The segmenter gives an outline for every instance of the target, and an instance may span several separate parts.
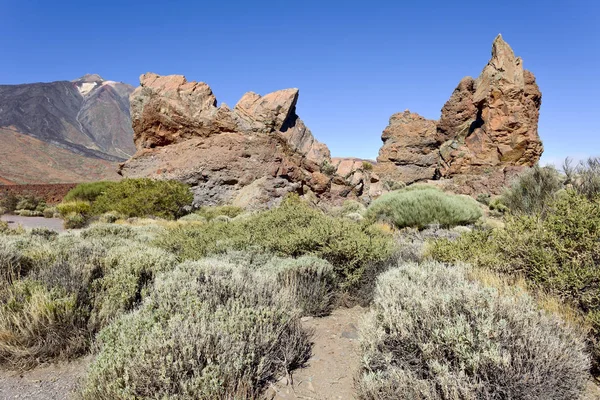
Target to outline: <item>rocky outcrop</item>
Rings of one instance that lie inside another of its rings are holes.
[[[140,76],[140,86],[131,95],[131,114],[137,154],[121,166],[120,174],[127,177],[147,176],[179,180],[191,184],[197,206],[230,202],[252,208],[268,207],[276,203],[288,192],[321,196],[331,196],[331,186],[336,176],[327,147],[317,141],[295,112],[299,89],[287,89],[261,96],[255,93],[246,93],[233,109],[224,104],[217,106],[217,101],[209,86],[201,82],[188,82],[182,75],[163,76],[150,73]]]
[[[537,131],[541,94],[532,73],[523,69],[522,60],[515,56],[509,45],[498,35],[492,46],[492,58],[477,79],[469,77],[463,78],[443,108],[440,121],[427,120],[408,111],[393,116],[382,136],[383,144],[378,159],[377,171],[383,179],[400,180],[406,183],[436,178],[451,178],[457,176],[472,176],[477,180],[492,175],[496,178],[487,183],[480,182],[487,190],[493,192],[506,183],[500,178],[513,175],[513,171],[533,165],[538,161],[543,151],[543,147]]]
[[[384,176],[387,181],[401,181],[408,184],[418,181],[431,179],[435,177],[439,156],[439,142],[436,135],[436,123],[407,110],[406,112],[394,114],[390,119],[389,125],[382,134],[383,145],[379,153],[376,170],[379,175]]]

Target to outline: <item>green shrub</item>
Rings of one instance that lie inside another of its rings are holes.
[[[480,193],[479,195],[478,193],[476,200],[481,203],[487,206],[489,206],[491,201],[491,195],[487,193]]]
[[[88,223],[88,219],[86,215],[73,212],[64,215],[64,220],[63,225],[65,229],[80,229],[85,227]]]
[[[96,182],[83,183],[79,184],[74,188],[70,190],[64,198],[62,202],[83,201],[92,203],[101,195],[105,193],[108,189],[113,187],[116,183],[111,181],[100,181]]]
[[[168,219],[177,219],[185,214],[185,208],[192,206],[193,196],[188,186],[177,181],[155,180],[144,178],[139,179],[126,179],[111,185],[99,196],[93,204],[93,214],[98,215],[113,211],[127,217],[156,217]]]
[[[585,389],[588,377],[589,360],[581,333],[572,329],[557,317],[538,310],[532,300],[525,294],[518,291],[502,296],[494,289],[482,287],[466,280],[464,268],[450,267],[435,263],[406,264],[389,271],[379,278],[372,311],[361,327],[360,338],[363,357],[361,374],[357,384],[360,399],[578,399]]]
[[[556,192],[562,188],[562,179],[556,169],[550,166],[542,167],[536,165],[522,174],[512,183],[510,187],[504,190],[501,196],[501,203],[514,213],[519,213],[532,214],[544,212],[555,197]]]
[[[406,188],[406,184],[404,182],[400,181],[389,181],[389,180],[384,182],[384,189],[388,191],[393,191],[400,190]]]
[[[11,193],[1,193],[0,196],[0,208],[1,208],[5,209],[5,213],[12,213],[16,208],[17,204],[19,200],[15,194]]]
[[[345,219],[328,216],[304,203],[296,196],[290,196],[277,208],[226,223],[215,221],[200,225],[186,225],[170,229],[159,238],[157,244],[184,259],[196,260],[211,254],[227,252],[229,250],[245,250],[253,248],[285,257],[299,257],[303,255],[314,255],[331,263],[345,288],[359,281],[365,267],[370,263],[388,258],[395,249],[393,237],[368,224],[359,224]]]
[[[366,171],[372,171],[373,169],[373,164],[367,161],[363,161],[362,164],[362,169]]]
[[[334,165],[333,166],[329,160],[324,160],[321,166],[321,172],[326,175],[331,176],[332,176],[336,173],[337,169]]]
[[[52,218],[58,213],[58,209],[55,207],[46,207],[43,211],[43,216],[46,218]]]
[[[600,271],[598,264],[600,257],[600,202],[592,201],[574,191],[567,191],[564,196],[560,196],[546,208],[545,214],[512,216],[506,219],[504,229],[496,229],[489,231],[475,231],[464,234],[455,241],[441,240],[430,244],[429,253],[435,259],[446,262],[464,261],[474,265],[513,275],[522,275],[532,287],[551,293],[578,307],[584,314],[590,316],[600,311]],[[600,321],[588,316],[592,326],[591,338],[594,351],[595,368],[600,367]]]
[[[8,223],[0,220],[0,234],[2,234],[6,232],[10,229]]]
[[[303,363],[310,353],[309,337],[301,328],[299,318],[281,302],[281,292],[271,279],[245,268],[212,260],[179,265],[174,271],[157,277],[152,289],[141,308],[120,318],[99,334],[100,352],[90,367],[81,392],[82,399],[145,399],[164,398],[191,399],[228,399],[259,398],[262,387]]]
[[[220,216],[225,216],[229,218],[234,218],[243,213],[244,209],[235,206],[227,205],[222,206],[205,206],[196,211],[195,214],[199,216],[204,218],[205,220],[210,221]]]
[[[413,227],[422,229],[428,225],[436,223],[448,227],[472,223],[479,219],[482,215],[481,209],[475,200],[466,196],[447,194],[436,188],[422,185],[413,185],[402,190],[385,194],[374,201],[368,208],[365,217],[373,222],[377,220],[391,223],[399,228]]]
[[[44,200],[31,195],[20,196],[15,208],[17,210],[41,211],[43,211],[46,205]],[[38,207],[41,207],[41,210],[38,210]]]
[[[591,157],[584,161],[580,161],[578,165],[574,167],[571,164],[571,160],[566,159],[563,167],[566,177],[566,184],[570,186],[579,193],[585,196],[589,199],[595,199],[600,193],[600,158],[596,157]]]
[[[0,207],[0,216],[1,216],[8,213],[8,210],[6,208]]]
[[[27,217],[36,217],[43,216],[43,213],[38,211],[34,211],[26,209],[21,209],[23,210],[16,210],[15,213],[17,215]]]
[[[188,222],[207,222],[207,219],[204,217],[198,214],[194,213],[192,213],[179,218],[179,221]]]
[[[75,200],[77,201],[72,201],[60,203],[56,208],[62,217],[65,217],[71,214],[89,215],[91,211],[91,205],[88,201]]]

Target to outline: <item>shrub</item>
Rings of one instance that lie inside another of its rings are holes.
[[[193,196],[188,186],[177,181],[155,180],[144,178],[138,179],[126,179],[111,185],[99,196],[93,204],[93,214],[98,215],[111,211],[121,214],[126,217],[156,217],[168,219],[177,219],[185,214],[185,208],[191,206]]]
[[[550,166],[542,167],[537,165],[518,176],[509,188],[505,189],[501,196],[501,203],[514,213],[518,213],[533,214],[545,211],[554,198],[556,192],[562,188],[562,180],[555,168]]]
[[[292,306],[301,310],[301,315],[314,316],[321,316],[328,315],[331,311],[334,305],[335,293],[337,286],[337,279],[332,265],[326,261],[312,256],[304,256],[297,259],[273,259],[263,268],[269,273],[275,274],[277,281],[283,288],[289,292],[288,296]]]
[[[585,196],[589,199],[595,199],[600,193],[600,158],[596,157],[591,157],[584,161],[580,161],[576,167],[572,166],[571,160],[567,159],[563,165],[563,170],[567,178],[565,183],[571,186],[579,193]]]
[[[114,186],[117,182],[107,181],[100,181],[96,182],[83,183],[79,184],[74,188],[70,190],[64,198],[62,202],[83,201],[92,203],[101,195],[105,193],[108,189]]]
[[[447,194],[436,188],[419,185],[413,185],[402,190],[385,194],[373,202],[369,207],[366,213],[366,218],[372,221],[378,220],[389,222],[400,228],[408,227],[423,228],[430,224],[436,223],[446,227],[472,223],[479,219],[483,215],[476,201],[466,196]]]
[[[366,171],[372,171],[373,169],[373,164],[367,161],[363,161],[362,164],[362,169]]]
[[[2,234],[6,232],[10,229],[8,223],[0,220],[0,234]]]
[[[0,338],[0,363],[6,363],[12,367],[27,367],[56,358],[65,358],[79,354],[86,348],[86,342],[83,334],[84,326],[77,309],[75,296],[57,288],[53,289],[48,289],[41,284],[30,280],[22,280],[15,283],[0,293],[0,330],[2,334]]]
[[[142,300],[143,292],[149,284],[153,282],[154,277],[158,272],[172,270],[176,263],[176,257],[162,250],[138,244],[131,243],[109,249],[103,263],[102,272],[103,276],[94,282],[94,312],[91,323],[97,326],[105,326],[108,322],[124,313],[133,309]]]
[[[45,201],[34,196],[30,195],[27,195],[20,197],[14,209],[20,210],[39,211],[43,211],[43,208],[45,208]],[[38,210],[38,207],[41,207],[41,210]]]
[[[216,221],[198,226],[190,224],[167,230],[156,242],[159,246],[175,253],[183,259],[197,260],[210,254],[223,253],[229,250],[245,250],[253,248],[285,257],[299,257],[303,255],[313,255],[324,259],[333,265],[336,273],[346,288],[357,282],[368,263],[388,258],[394,250],[393,236],[367,224],[359,224],[345,219],[328,216],[304,203],[296,196],[290,196],[283,201],[280,207],[250,216],[240,220],[232,220],[227,224]]]
[[[600,203],[586,198],[572,190],[559,197],[547,207],[545,214],[512,216],[507,218],[504,229],[466,233],[454,241],[441,240],[430,244],[429,253],[435,259],[446,262],[464,261],[474,265],[513,275],[523,275],[531,287],[549,292],[578,307],[588,318],[592,326],[591,337],[596,369],[600,364],[600,322],[592,316],[600,310],[600,270],[598,266],[600,251]]]
[[[194,213],[183,216],[184,217],[179,218],[178,222],[179,221],[188,222],[207,222],[207,219],[204,217],[198,214]]]
[[[234,218],[243,213],[244,209],[235,206],[227,205],[222,206],[203,206],[194,213],[208,221],[210,221],[220,216],[225,216],[230,218]]]
[[[330,176],[334,175],[337,171],[337,168],[333,165],[328,160],[324,160],[321,166],[321,172],[326,175]]]
[[[586,385],[589,361],[581,335],[555,316],[539,311],[529,297],[523,293],[502,296],[494,289],[482,287],[467,280],[463,267],[448,267],[435,263],[406,264],[389,271],[379,278],[372,312],[361,327],[361,346],[363,353],[362,371],[357,385],[360,398],[365,399],[531,399],[574,399],[581,395]]]
[[[406,187],[405,183],[401,181],[389,181],[389,180],[384,182],[384,189],[388,191],[393,191],[400,190]]]
[[[140,309],[122,317],[99,334],[100,352],[90,367],[81,392],[83,399],[177,398],[182,399],[212,399],[257,398],[264,385],[303,363],[311,353],[308,336],[301,328],[299,318],[281,302],[280,291],[271,279],[245,268],[212,260],[179,265],[173,272],[161,275],[157,278],[149,295]]]
[[[476,200],[481,203],[487,206],[489,206],[491,201],[491,195],[487,193],[480,193],[479,195],[478,193]]]
[[[58,211],[62,217],[66,217],[71,214],[89,215],[91,211],[91,205],[88,201],[75,200],[77,201],[72,201],[60,203],[57,207]]]
[[[21,209],[23,210],[16,210],[15,213],[17,215],[27,217],[36,217],[43,216],[43,213],[38,211],[34,211],[26,209]]]
[[[0,208],[1,208],[5,209],[5,213],[10,213],[14,211],[18,207],[16,207],[19,200],[13,193],[4,193],[0,194]]]
[[[52,218],[58,213],[58,209],[55,207],[46,207],[43,211],[43,216],[46,218]]]
[[[79,229],[83,228],[87,225],[88,219],[85,215],[72,212],[64,216],[64,220],[63,225],[65,229]]]
[[[0,207],[0,216],[1,216],[8,213],[8,210],[6,208]]]

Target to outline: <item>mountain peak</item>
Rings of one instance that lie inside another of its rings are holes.
[[[85,75],[77,79],[73,80],[73,82],[80,83],[86,83],[103,82],[104,80],[100,75],[96,74],[85,74]]]

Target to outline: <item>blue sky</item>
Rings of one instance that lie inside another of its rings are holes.
[[[329,146],[334,156],[375,157],[381,144],[380,135],[392,114],[407,109],[433,119],[439,118],[441,108],[463,76],[477,76],[489,60],[492,40],[499,32],[523,59],[525,67],[535,74],[543,94],[540,131],[545,148],[543,162],[558,162],[566,156],[578,158],[600,154],[600,16],[600,1],[549,1],[391,1],[171,1],[26,1],[0,0],[0,83],[6,84],[74,79],[86,73],[98,73],[105,78],[137,85],[140,74],[150,71],[162,74],[184,74],[188,79],[208,82],[219,100],[233,106],[245,91],[253,91],[262,94],[289,87],[300,88],[298,113],[317,138]]]

